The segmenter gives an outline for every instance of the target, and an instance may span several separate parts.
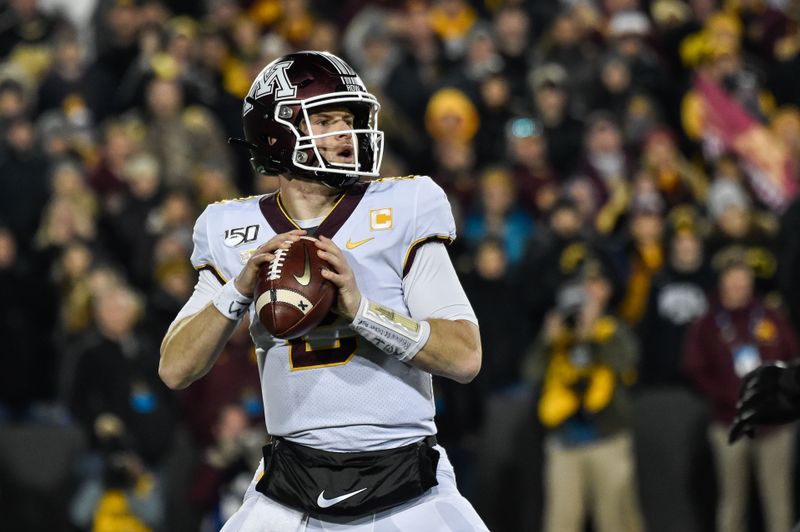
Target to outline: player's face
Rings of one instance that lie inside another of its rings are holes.
[[[348,132],[354,128],[354,114],[346,108],[328,108],[309,115],[310,123],[310,131],[305,131],[305,124],[301,124],[300,130],[305,134],[318,135],[327,135],[316,140],[316,144],[324,158],[332,163],[353,163],[355,158],[354,136]],[[330,134],[336,132],[340,134]]]

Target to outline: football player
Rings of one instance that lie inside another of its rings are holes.
[[[169,388],[182,389],[208,372],[239,320],[248,312],[258,358],[267,430],[272,436],[240,509],[226,524],[223,531],[319,531],[328,529],[458,531],[487,530],[474,508],[457,491],[453,469],[443,448],[437,444],[431,375],[439,375],[464,383],[473,380],[481,365],[481,344],[476,318],[443,245],[455,238],[454,220],[444,192],[428,177],[378,178],[384,139],[378,127],[379,104],[347,62],[327,52],[298,52],[281,57],[266,66],[253,82],[243,108],[244,139],[231,139],[248,147],[255,170],[279,177],[280,187],[277,193],[209,205],[196,221],[192,261],[200,276],[193,294],[171,325],[162,343],[159,373]],[[252,300],[258,270],[303,235],[315,236],[319,256],[333,268],[320,274],[339,289],[334,315],[305,337],[287,341],[272,337],[256,317]]]

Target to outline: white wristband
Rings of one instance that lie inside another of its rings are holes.
[[[226,283],[213,299],[212,303],[222,315],[231,320],[238,321],[244,316],[253,300],[252,298],[242,295],[236,288],[233,280]]]
[[[385,352],[401,361],[406,362],[413,358],[424,346],[430,335],[430,324],[426,321],[418,321],[396,312],[392,309],[374,302],[362,297],[358,312],[349,327]]]

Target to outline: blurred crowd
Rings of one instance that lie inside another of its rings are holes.
[[[160,338],[193,289],[196,276],[189,262],[193,221],[208,202],[275,191],[276,178],[254,175],[246,158],[225,142],[240,133],[241,102],[253,78],[270,60],[296,49],[324,49],[346,57],[381,103],[380,126],[387,134],[382,175],[429,174],[448,192],[460,232],[450,252],[481,324],[485,364],[479,377],[467,387],[436,379],[439,437],[452,456],[461,487],[493,530],[580,531],[588,518],[596,531],[657,530],[649,522],[638,473],[632,415],[642,394],[665,389],[686,391],[707,406],[707,440],[716,473],[718,531],[745,530],[751,453],[766,531],[787,531],[793,517],[794,429],[777,429],[730,449],[725,441],[742,375],[764,361],[797,359],[800,304],[800,2],[796,0],[381,0],[9,0],[0,7],[0,333],[0,430],[34,424],[77,425],[85,436],[85,450],[75,462],[71,496],[60,509],[38,517],[43,530],[215,530],[238,505],[265,438],[256,359],[245,328],[238,331],[209,375],[181,393],[168,392],[157,376]],[[530,503],[543,509],[535,524],[515,524],[477,466],[493,451],[483,446],[493,400],[522,396],[530,406],[521,423],[541,444],[543,488]],[[0,475],[0,506],[13,523],[14,481]]]

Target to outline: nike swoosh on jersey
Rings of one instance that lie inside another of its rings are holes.
[[[370,237],[368,238],[354,242],[349,239],[348,239],[346,243],[346,247],[349,251],[350,250],[354,249],[374,239],[376,237]]]
[[[310,261],[307,248],[304,248],[304,258],[305,256],[304,265],[304,271],[302,276],[293,275],[296,281],[303,286],[307,286],[309,284],[311,276]]]
[[[353,492],[352,492],[330,499],[325,498],[324,495],[325,489],[320,493],[317,499],[317,503],[320,508],[328,508],[362,492],[367,489],[366,487]]]

